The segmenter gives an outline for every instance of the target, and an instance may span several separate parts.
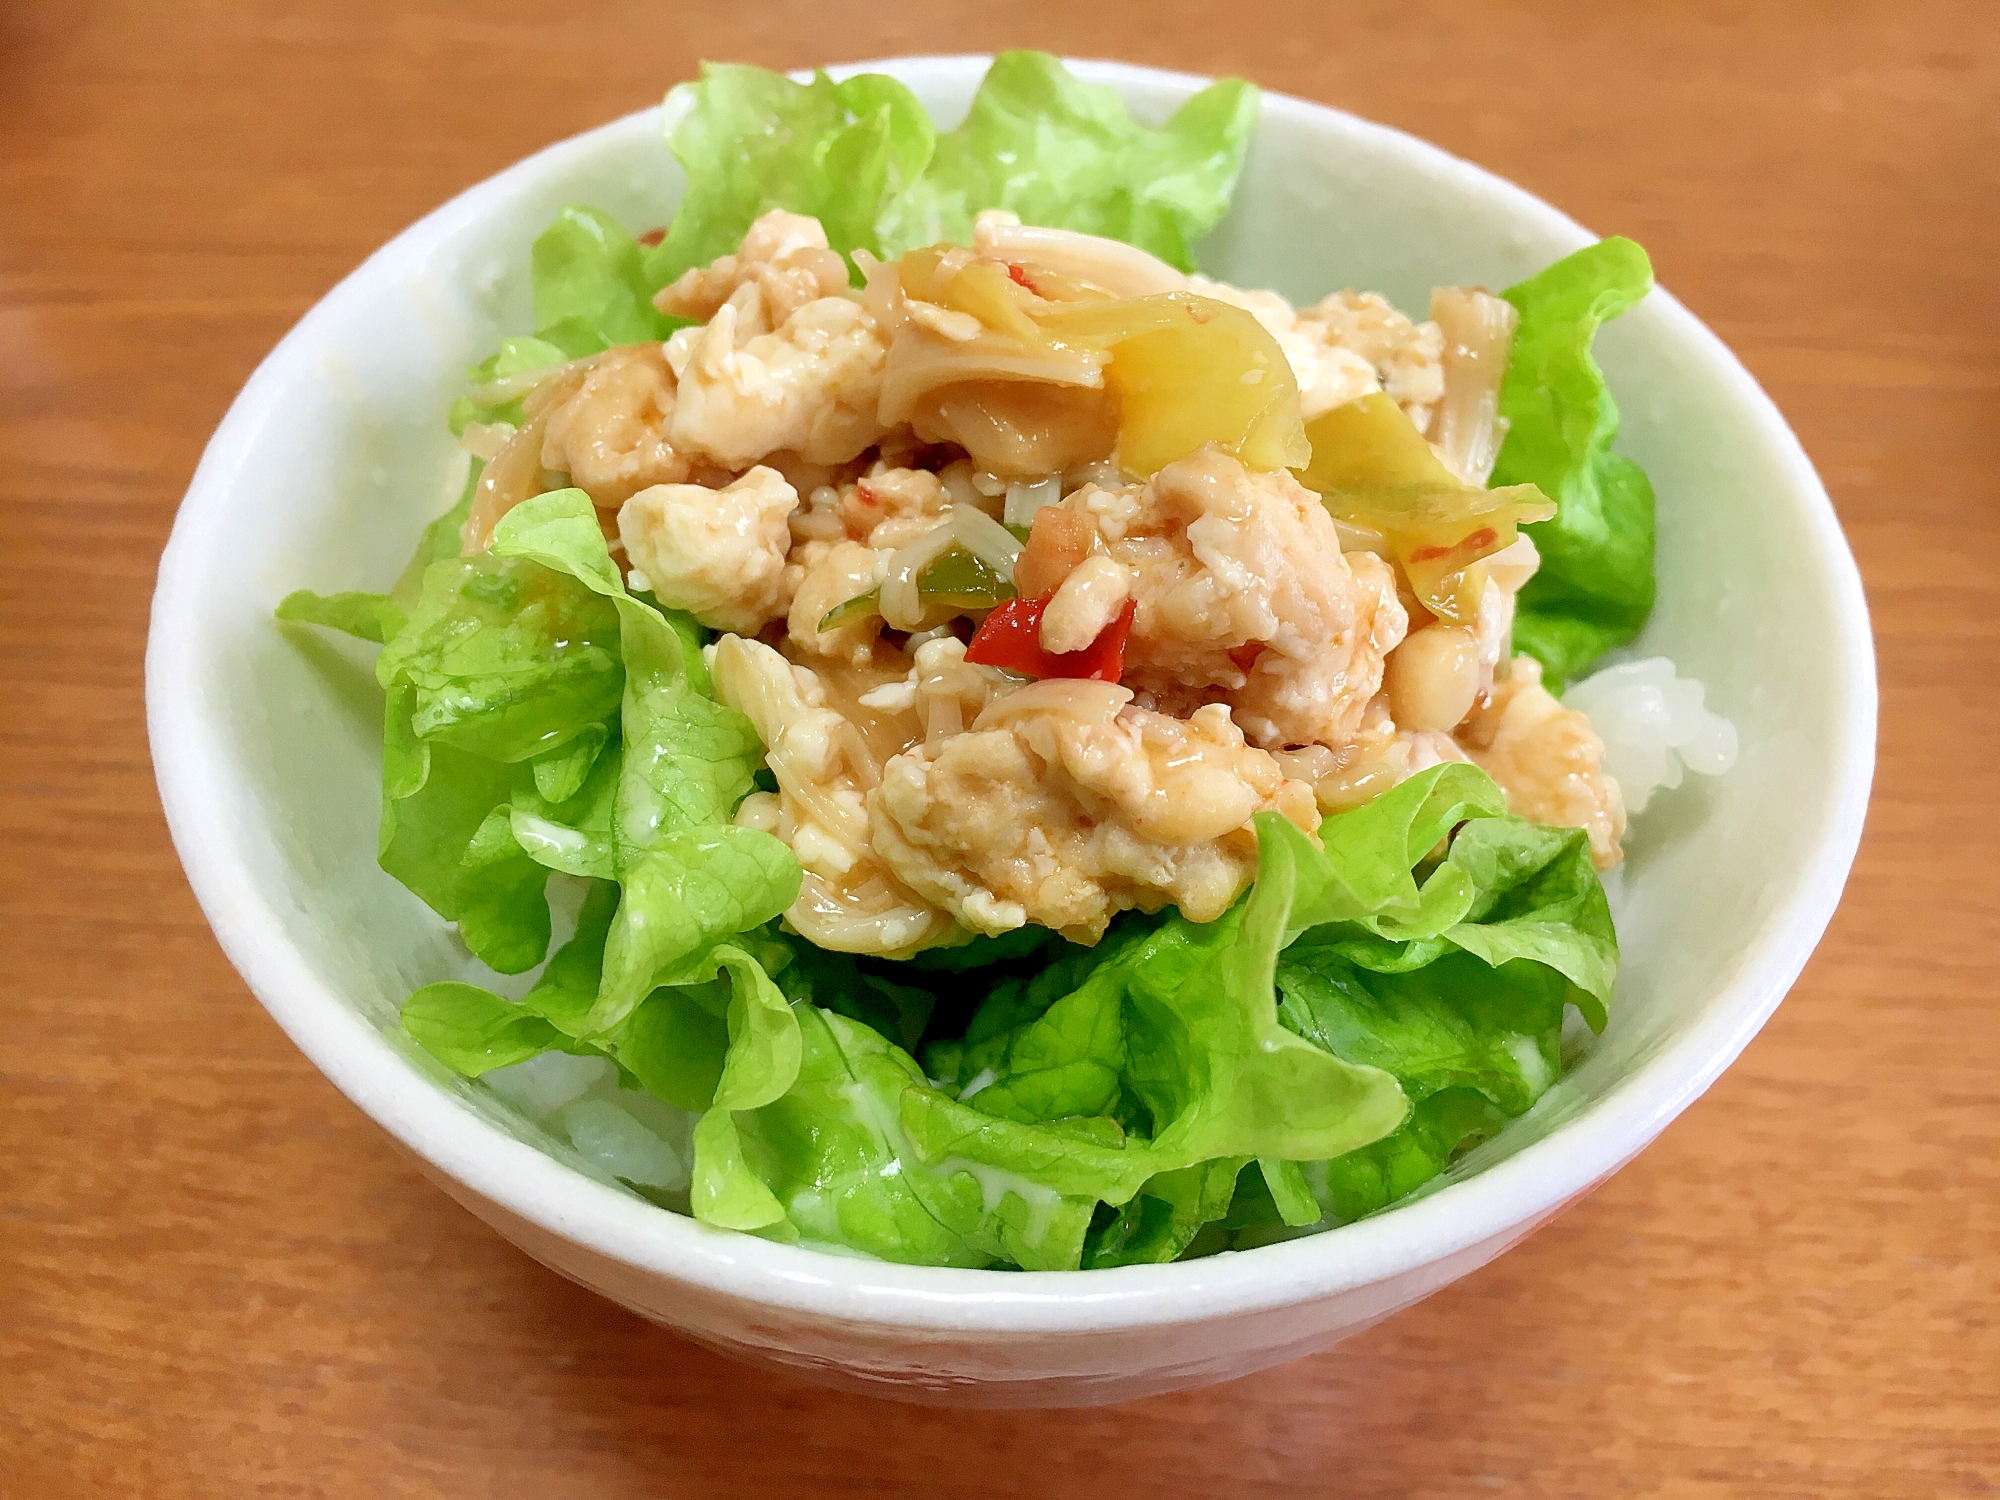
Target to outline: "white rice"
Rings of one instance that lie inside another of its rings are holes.
[[[560,1113],[561,1122],[577,1151],[610,1174],[639,1185],[668,1189],[687,1187],[690,1179],[687,1168],[672,1147],[617,1104],[601,1098],[585,1098],[569,1104]]]
[[[615,1068],[607,1058],[577,1056],[553,1050],[519,1064],[490,1071],[483,1076],[486,1083],[538,1121],[548,1117],[607,1078],[615,1077]]]
[[[1699,680],[1679,678],[1670,659],[1658,657],[1609,667],[1576,684],[1563,695],[1564,706],[1584,712],[1605,744],[1605,770],[1618,782],[1629,814],[1642,812],[1656,789],[1678,787],[1686,770],[1716,776],[1731,769],[1739,748],[1734,724],[1704,707],[1705,688]]]
[[[693,1116],[644,1092],[619,1087],[617,1068],[607,1059],[552,1051],[515,1065],[485,1073],[484,1082],[551,1132],[566,1137],[579,1154],[606,1173],[637,1185],[673,1192],[685,1191],[691,1183]]]

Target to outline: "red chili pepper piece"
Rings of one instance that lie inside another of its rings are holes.
[[[1023,267],[1015,263],[1007,263],[1007,269],[1011,280],[1024,288],[1033,292],[1037,290]]]
[[[638,236],[636,240],[637,245],[650,248],[656,246],[662,242],[667,232],[666,228],[660,227],[648,231]]]
[[[1482,528],[1450,546],[1429,546],[1418,549],[1410,554],[1410,562],[1423,562],[1432,561],[1460,552],[1476,553],[1492,547],[1498,535],[1492,528]]]
[[[1119,616],[1088,646],[1076,652],[1057,654],[1047,652],[1040,645],[1040,625],[1049,599],[1016,599],[1004,602],[989,613],[966,650],[965,660],[1039,678],[1091,679],[1115,684],[1122,676],[1124,653],[1136,612],[1136,602],[1128,600]]]

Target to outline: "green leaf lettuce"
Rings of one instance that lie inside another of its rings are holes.
[[[1190,245],[1220,220],[1239,171],[1257,110],[1257,91],[1239,79],[1213,84],[1189,100],[1159,129],[1134,123],[1115,89],[1081,82],[1049,54],[1014,50],[997,56],[961,125],[938,134],[915,96],[892,77],[864,74],[836,82],[820,72],[805,84],[753,67],[704,65],[701,81],[674,89],[666,104],[669,142],[687,177],[686,193],[663,242],[647,259],[647,279],[658,285],[736,249],[750,223],[771,207],[819,217],[834,248],[886,257],[943,239],[969,244],[975,212],[988,207],[1011,208],[1027,222],[1114,236],[1191,270]]]
[[[1618,410],[1590,348],[1599,325],[1638,304],[1654,283],[1644,249],[1616,236],[1571,254],[1502,294],[1521,313],[1499,399],[1499,413],[1510,425],[1490,482],[1495,486],[1534,484],[1559,507],[1555,518],[1525,527],[1541,555],[1541,567],[1518,596],[1514,644],[1543,662],[1551,688],[1558,690],[1606,651],[1633,639],[1648,618],[1654,601],[1654,494],[1639,465],[1610,450],[1619,426]]]

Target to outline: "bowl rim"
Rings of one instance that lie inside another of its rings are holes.
[[[555,143],[469,188],[389,240],[314,305],[257,367],[218,426],[192,478],[159,565],[146,654],[146,703],[151,749],[166,819],[189,882],[226,955],[279,1025],[337,1088],[422,1160],[483,1198],[549,1233],[634,1269],[724,1298],[890,1330],[1050,1334],[1169,1325],[1292,1306],[1373,1284],[1527,1232],[1624,1165],[1718,1077],[1768,1019],[1806,962],[1836,907],[1858,846],[1873,776],[1877,698],[1872,636],[1858,569],[1818,475],[1775,405],[1721,340],[1662,288],[1653,293],[1669,326],[1767,440],[1808,523],[1797,539],[1800,557],[1826,577],[1839,635],[1830,643],[1836,701],[1835,792],[1798,879],[1687,1031],[1549,1134],[1474,1174],[1388,1212],[1328,1232],[1202,1260],[1078,1273],[940,1269],[853,1258],[707,1227],[586,1176],[491,1124],[424,1075],[310,969],[242,859],[201,832],[234,794],[208,749],[201,688],[199,558],[219,540],[227,500],[246,449],[281,406],[290,369],[389,266],[426,252],[523,185],[588,157],[605,139],[658,121],[657,105]],[[1597,237],[1527,190],[1416,137],[1322,104],[1265,90],[1260,112],[1331,124],[1495,196],[1543,230],[1580,246]],[[1078,76],[1121,89],[1193,90],[1210,79],[1111,61],[1065,59]],[[858,71],[984,70],[989,54],[889,57],[827,68],[835,77]]]

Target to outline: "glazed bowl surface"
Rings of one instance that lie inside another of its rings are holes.
[[[271,610],[289,590],[386,587],[434,511],[453,443],[442,419],[472,363],[529,322],[528,244],[565,203],[595,203],[637,229],[669,218],[680,183],[653,109],[555,145],[463,194],[389,242],[318,304],[257,369],[217,431],[188,490],[160,568],[146,665],[149,726],[163,803],[189,879],[228,956],[276,1020],[335,1085],[409,1150],[445,1191],[547,1266],[709,1345],[889,1395],[970,1404],[1072,1404],[1115,1400],[1231,1377],[1330,1345],[1445,1286],[1516,1242],[1637,1154],[1733,1060],[1784,996],[1833,913],[1857,844],[1873,769],[1875,668],[1860,580],[1823,488],[1775,406],[1722,344],[1664,290],[1603,331],[1597,349],[1625,417],[1620,447],[1648,468],[1659,496],[1659,606],[1636,651],[1670,656],[1738,726],[1743,751],[1733,772],[1661,795],[1635,823],[1618,911],[1625,963],[1610,1027],[1526,1117],[1458,1163],[1436,1189],[1370,1220],[1298,1240],[1181,1264],[1074,1273],[987,1272],[891,1266],[714,1230],[655,1207],[592,1169],[491,1090],[444,1072],[399,1032],[398,1006],[419,983],[480,973],[443,922],[376,866],[381,702],[363,649],[277,628]],[[1433,284],[1508,285],[1593,237],[1530,194],[1414,138],[1318,105],[1268,94],[1232,214],[1198,250],[1206,272],[1306,300],[1351,285],[1421,310]],[[946,125],[962,115],[988,59],[940,56],[851,66],[897,74]],[[1158,121],[1205,80],[1112,63],[1073,62],[1081,77],[1117,88],[1139,118]]]

